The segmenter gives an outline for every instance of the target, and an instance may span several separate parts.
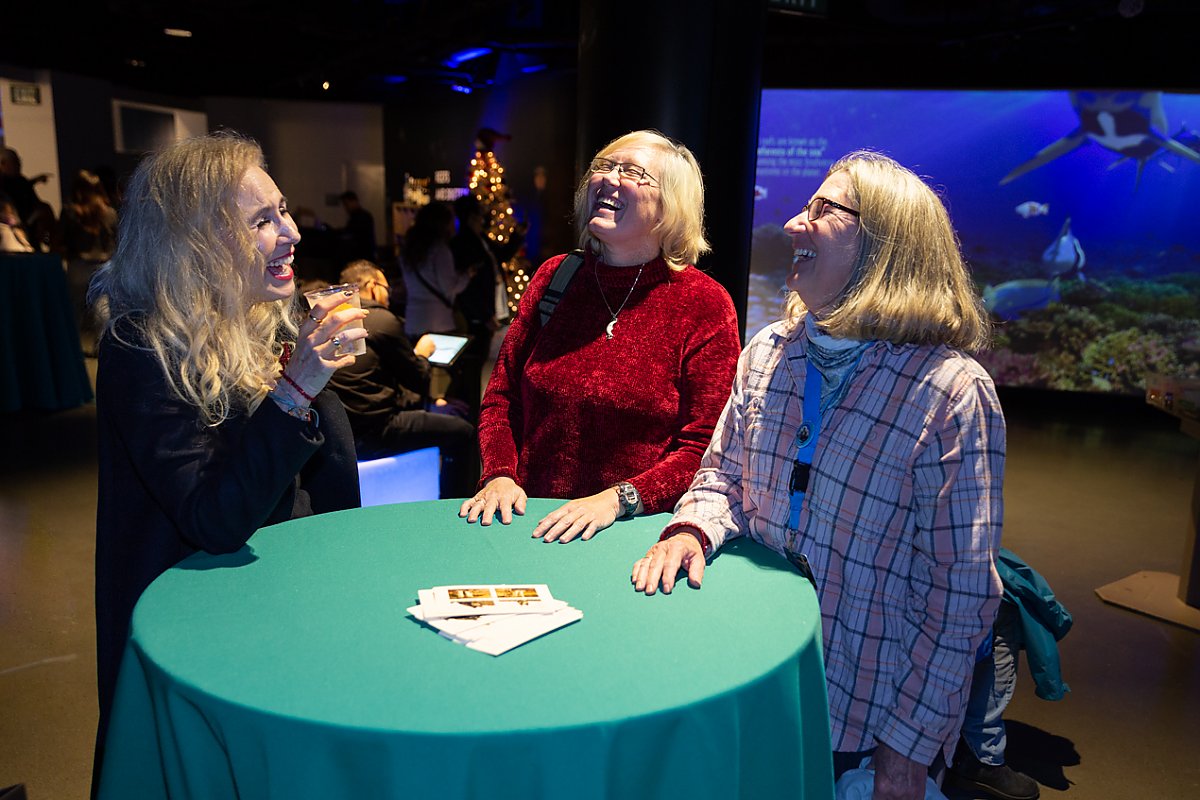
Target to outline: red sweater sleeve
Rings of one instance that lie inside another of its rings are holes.
[[[680,426],[678,434],[668,445],[664,458],[638,475],[626,479],[638,489],[647,513],[670,512],[691,483],[710,441],[718,418],[729,396],[740,350],[736,312],[728,293],[705,275],[706,284],[694,306],[677,310],[689,319],[674,322],[691,326],[681,365],[682,385],[678,409]]]

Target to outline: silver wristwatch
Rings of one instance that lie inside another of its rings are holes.
[[[621,507],[621,512],[618,518],[625,518],[634,516],[641,505],[641,500],[637,489],[631,484],[627,482],[620,482],[613,487],[616,489]]]

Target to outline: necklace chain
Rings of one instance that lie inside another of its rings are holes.
[[[629,300],[637,284],[646,264],[642,264],[639,268],[634,280],[624,299],[615,312],[613,310],[608,301],[598,275],[598,266],[594,266],[594,276],[603,301],[611,319],[610,323],[606,326],[605,335],[607,340],[611,340],[614,336],[613,331],[619,315]]]

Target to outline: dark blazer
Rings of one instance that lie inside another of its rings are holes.
[[[486,239],[461,225],[459,230],[449,243],[458,271],[463,272],[475,266],[477,270],[465,288],[456,296],[455,302],[468,321],[472,323],[486,322],[495,316],[495,298],[496,284],[499,277],[499,265],[513,256],[523,243],[523,236],[515,233],[505,245],[491,246]]]
[[[194,552],[227,553],[237,551],[258,528],[297,517],[360,506],[353,437],[340,401],[330,392],[321,392],[314,404],[320,417],[317,425],[289,416],[267,398],[252,415],[235,417],[215,427],[202,424],[197,410],[173,394],[153,353],[119,342],[107,335],[100,345],[97,384],[99,483],[96,552],[96,598],[100,732],[97,746],[102,746],[133,607],[146,587],[160,574]],[[122,328],[122,338],[132,342],[132,331]]]

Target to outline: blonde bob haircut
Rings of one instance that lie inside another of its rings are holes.
[[[897,344],[946,345],[974,353],[989,346],[991,325],[962,258],[960,244],[942,200],[915,174],[886,155],[864,150],[850,153],[831,165],[825,177],[844,170],[850,178],[851,201],[860,212],[860,253],[845,292],[820,324],[830,335],[859,340],[884,340]],[[787,300],[787,317],[799,321],[806,307],[794,291]]]
[[[251,168],[265,166],[262,151],[255,141],[229,131],[180,141],[151,154],[140,163],[128,185],[121,210],[115,255],[94,277],[88,296],[106,316],[102,337],[132,330],[138,335],[133,343],[154,353],[173,392],[184,401],[198,408],[203,421],[210,426],[257,407],[276,378],[283,339],[295,342],[297,331],[288,300],[251,304],[246,301],[250,280],[265,270],[265,257],[257,250],[251,228],[235,205],[241,180]]]
[[[661,254],[671,268],[678,271],[696,263],[700,256],[711,250],[704,234],[704,188],[700,168],[694,156],[687,147],[654,130],[638,130],[616,138],[599,151],[594,158],[608,158],[612,153],[625,149],[646,149],[654,155],[650,163],[641,165],[656,181],[659,190],[661,219],[653,231],[659,235]],[[592,173],[586,169],[575,194],[575,216],[579,237],[579,247],[604,255],[604,244],[588,230],[587,224],[591,215],[592,198],[589,188]]]

